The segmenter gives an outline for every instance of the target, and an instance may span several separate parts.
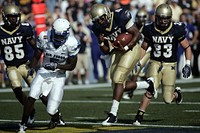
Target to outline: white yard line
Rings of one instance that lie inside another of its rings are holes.
[[[109,104],[113,102],[109,100],[108,101],[94,100],[62,100],[62,104],[67,103],[80,103],[85,104],[92,103],[96,104],[97,103],[103,103],[101,104],[109,103]],[[0,103],[18,103],[18,102],[17,100],[3,99],[4,100],[0,100]],[[129,100],[130,101],[121,101],[122,104],[138,104],[141,102],[137,101],[133,101]],[[180,104],[187,105],[200,105],[200,102],[183,102]],[[164,102],[160,102],[152,101],[151,104],[165,104]],[[35,102],[42,102],[39,100],[37,101]]]
[[[197,129],[200,129],[200,126],[183,126],[167,125],[150,125],[144,124],[139,127],[158,127],[173,128],[190,128],[195,129],[193,128]],[[85,125],[102,125],[102,123],[85,122],[84,122],[65,122],[66,124],[70,124]],[[10,120],[0,119],[0,122],[15,122],[17,123],[21,121],[19,120]],[[114,125],[119,126],[134,126],[131,124],[116,123],[112,125],[116,126]],[[35,121],[35,123],[49,123],[49,121]]]

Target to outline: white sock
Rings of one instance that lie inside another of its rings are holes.
[[[112,106],[110,112],[111,113],[115,116],[117,116],[118,109],[119,105],[119,102],[117,100],[113,100]]]
[[[147,81],[137,81],[136,84],[137,84],[137,88],[135,89],[141,89],[148,88],[149,87],[149,83],[148,85]]]

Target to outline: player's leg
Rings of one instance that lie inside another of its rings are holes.
[[[138,76],[142,69],[149,60],[150,56],[150,52],[149,50],[139,62],[138,61],[133,70],[133,75],[131,80],[130,81],[126,81],[126,86],[124,90],[125,91],[130,91],[126,93],[123,97],[125,99],[130,99],[133,95],[134,90],[138,88],[148,88],[148,84],[145,83],[147,82],[140,82],[142,83],[138,82],[138,83],[136,82],[138,78]]]
[[[54,80],[53,86],[48,96],[47,111],[50,116],[51,116],[51,120],[49,124],[49,129],[55,128],[59,123],[60,119],[60,114],[59,109],[58,109],[63,97],[64,89],[63,91],[65,80],[66,80],[65,76],[60,77],[55,79]]]
[[[42,87],[42,94],[40,95],[40,99],[45,106],[47,107],[48,99],[48,95],[50,92],[53,86],[53,81],[48,81],[50,80],[43,82]],[[59,116],[59,120],[58,125],[65,125],[65,123],[62,117],[62,115],[60,111],[61,110],[57,110],[60,112],[58,112]]]
[[[149,88],[152,88],[152,84],[147,90],[144,95],[140,103],[139,110],[138,108],[137,115],[136,114],[135,119],[133,123],[133,125],[140,125],[143,119],[143,116],[152,99],[154,95],[153,96],[151,89]],[[158,71],[160,67],[162,65],[156,62],[150,62],[150,63],[147,70],[147,77],[153,77],[154,81],[153,85],[156,90],[159,86],[161,79],[161,71],[158,72]]]
[[[20,72],[23,78],[29,87],[30,87],[31,84],[36,75],[36,72],[33,73],[33,75],[28,75],[28,71],[29,67],[25,64],[21,65],[18,69]],[[32,124],[35,120],[35,110],[33,106],[33,109],[31,113],[30,114],[28,121],[29,124]]]
[[[124,90],[126,93],[123,95],[123,99],[131,99],[133,97],[133,93],[137,86],[136,82],[138,77],[138,75],[133,75],[130,81],[126,81],[126,82]],[[127,90],[129,92],[126,92]]]
[[[174,101],[178,104],[180,104],[181,103],[183,98],[182,99],[181,89],[182,88],[178,87],[175,88],[176,73],[177,69],[176,71],[177,66],[176,68],[176,63],[165,63],[163,73],[163,77],[162,81],[163,83],[163,91],[162,89],[163,94],[163,98],[165,103],[168,104],[169,104]]]
[[[19,102],[23,105],[25,104],[27,100],[27,96],[22,90],[22,77],[19,71],[18,72],[18,68],[14,66],[8,66],[6,70],[8,78],[10,82],[12,88],[15,95],[15,96]]]
[[[21,123],[19,125],[20,127],[19,126],[19,131],[22,130],[21,128],[26,127],[27,129],[27,126],[30,114],[34,111],[34,104],[37,98],[38,100],[39,98],[39,97],[42,91],[41,88],[42,83],[44,79],[43,76],[41,76],[38,72],[37,75],[32,82],[32,84],[29,94],[29,96],[25,105],[24,106],[23,114]]]
[[[102,122],[102,125],[109,126],[116,122],[117,120],[117,114],[120,100],[121,100],[124,90],[125,82],[128,77],[128,75],[131,71],[135,65],[138,61],[140,57],[140,49],[139,51],[140,46],[138,45],[136,45],[133,49],[125,53],[116,52],[115,59],[111,67],[111,78],[113,86],[113,100],[110,112],[107,117],[105,121]]]

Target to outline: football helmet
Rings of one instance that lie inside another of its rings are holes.
[[[135,22],[139,25],[144,25],[147,21],[149,17],[149,15],[146,10],[143,9],[139,9],[136,14],[135,18]]]
[[[91,18],[93,23],[97,25],[98,26],[103,27],[101,26],[105,27],[108,27],[110,25],[111,21],[111,12],[109,8],[103,4],[96,4],[92,6],[90,13]]]
[[[63,44],[65,43],[68,38],[70,34],[70,24],[68,20],[62,18],[58,18],[60,19],[56,19],[53,23],[52,25],[51,34],[52,40],[54,44],[54,46],[58,47]]]
[[[18,25],[19,27],[19,25],[21,21],[21,14],[19,9],[16,5],[10,4],[5,6],[4,6],[2,10],[2,15],[3,21],[6,27],[7,26],[8,28],[15,29]]]
[[[156,28],[159,28],[157,29],[164,31],[162,30],[166,30],[169,26],[171,22],[172,15],[172,11],[171,7],[167,4],[163,4],[159,5],[156,9],[155,14],[155,22]]]

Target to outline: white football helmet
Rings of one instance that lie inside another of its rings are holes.
[[[57,47],[65,43],[68,38],[68,37],[70,33],[70,24],[68,20],[61,18],[57,19],[56,19],[53,24],[52,27],[51,34],[52,32],[52,40],[55,46],[57,46]]]

